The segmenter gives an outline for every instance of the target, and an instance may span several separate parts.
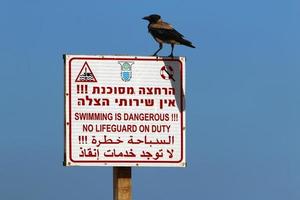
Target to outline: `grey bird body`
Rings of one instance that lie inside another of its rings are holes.
[[[172,25],[169,24],[163,21],[159,15],[154,14],[152,15],[142,18],[149,21],[148,27],[148,31],[159,44],[159,49],[155,52],[153,56],[156,56],[158,52],[162,49],[163,45],[163,43],[171,44],[172,50],[170,55],[169,56],[173,57],[173,53],[174,45],[184,45],[193,48],[195,48],[190,41],[187,40],[183,38],[184,36],[173,28]]]

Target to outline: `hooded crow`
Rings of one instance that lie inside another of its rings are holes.
[[[171,49],[172,47],[171,53],[168,57],[173,57],[173,52],[174,46],[175,44],[184,45],[192,48],[196,48],[193,46],[191,42],[183,38],[184,36],[173,28],[172,25],[169,24],[163,21],[162,22],[161,16],[156,14],[152,14],[143,18],[145,20],[149,21],[148,27],[148,31],[159,44],[159,49],[152,56],[156,56],[158,52],[162,49],[163,45],[163,43],[166,43],[171,44]]]

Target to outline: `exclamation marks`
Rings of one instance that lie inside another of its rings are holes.
[[[77,86],[77,94],[87,94],[88,92],[88,85],[82,84],[83,85],[79,84]]]
[[[84,85],[84,91],[86,95],[88,92],[88,85]]]
[[[79,144],[87,144],[87,136],[78,136]]]
[[[178,114],[172,114],[171,117],[171,121],[178,121]]]

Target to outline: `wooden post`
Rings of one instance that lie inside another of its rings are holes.
[[[113,167],[113,199],[116,200],[131,200],[132,198],[131,185],[131,167]]]

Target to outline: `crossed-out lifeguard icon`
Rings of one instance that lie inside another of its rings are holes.
[[[174,71],[172,67],[170,66],[166,66],[168,65],[161,67],[160,74],[162,78],[166,80],[170,80],[171,78],[171,80],[175,81],[174,76],[173,78],[174,74]]]

